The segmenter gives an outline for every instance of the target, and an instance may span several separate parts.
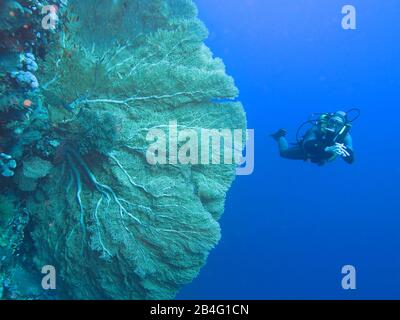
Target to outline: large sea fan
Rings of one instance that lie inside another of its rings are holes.
[[[33,196],[28,203],[34,219],[32,235],[37,255],[35,261],[38,267],[50,264],[56,267],[61,278],[58,283],[63,297],[78,299],[106,298],[121,299],[172,299],[180,288],[194,279],[205,262],[210,251],[220,240],[219,219],[224,210],[225,196],[235,177],[235,164],[208,165],[150,165],[146,159],[146,136],[151,128],[165,128],[172,121],[177,123],[180,129],[200,130],[204,128],[246,129],[245,116],[240,102],[226,102],[236,97],[238,92],[231,77],[227,76],[222,61],[214,58],[203,42],[207,36],[207,30],[198,18],[194,4],[188,0],[124,1],[100,0],[73,0],[60,15],[63,24],[59,34],[59,42],[54,44],[45,60],[38,62],[41,66],[40,82],[53,127],[62,140],[54,169],[39,187],[45,201],[37,202]]]

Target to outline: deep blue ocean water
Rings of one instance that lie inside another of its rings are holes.
[[[322,0],[196,0],[200,17],[211,31],[207,44],[217,56],[224,60],[228,73],[234,77],[247,114],[249,128],[255,129],[255,171],[252,176],[238,177],[228,196],[225,213],[221,221],[223,239],[210,256],[208,263],[197,279],[180,293],[179,299],[385,299],[400,298],[400,141],[400,40],[400,4],[398,0]],[[286,127],[292,140],[298,125],[314,112],[333,111],[360,107],[363,115],[355,124],[352,132],[357,161],[351,166],[340,160],[321,168],[301,161],[290,161],[279,158],[276,145],[267,135],[281,127]],[[345,291],[341,288],[342,266],[352,264],[357,270],[357,289]],[[355,6],[357,13],[357,30],[344,30],[341,25],[342,7],[347,4]]]

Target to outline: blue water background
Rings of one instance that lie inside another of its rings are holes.
[[[200,17],[211,31],[207,44],[217,56],[222,58],[240,90],[240,98],[247,112],[248,127],[256,129],[256,167],[253,175],[237,179],[228,195],[225,212],[221,222],[223,239],[210,256],[208,263],[196,280],[179,294],[178,299],[313,299],[400,298],[400,76],[400,2],[396,0],[348,0],[196,0]],[[280,127],[287,128],[292,141],[298,125],[314,112],[332,111],[354,107],[360,107],[363,113],[353,130],[356,158],[355,164],[350,166],[342,161],[321,168],[307,163],[280,159],[274,142],[267,135]],[[341,287],[341,267],[349,263],[357,268],[357,291],[344,291]],[[357,31],[343,30],[341,26],[341,8],[348,3],[357,8]]]

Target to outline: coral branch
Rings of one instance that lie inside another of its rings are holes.
[[[67,161],[72,171],[75,178],[76,186],[77,189],[76,194],[77,201],[80,209],[80,221],[83,233],[85,234],[86,230],[84,219],[84,210],[82,202],[81,195],[82,187],[80,174],[78,170],[74,164],[69,154],[67,154]]]
[[[135,102],[138,101],[155,100],[159,100],[172,98],[180,96],[197,96],[195,95],[203,96],[206,94],[205,93],[201,91],[196,91],[190,92],[186,91],[188,92],[178,92],[173,94],[159,95],[145,96],[139,97],[137,96],[129,98],[124,100],[106,99],[86,99],[79,102],[79,104],[94,104],[98,103],[115,104],[124,105],[129,107],[129,103]]]
[[[100,222],[98,216],[98,212],[104,197],[102,195],[99,200],[96,206],[94,216],[95,218],[97,231],[98,235],[98,239],[103,251],[103,256],[106,257],[111,257],[112,255],[108,249],[106,247],[102,239],[101,233],[101,229]],[[105,254],[106,252],[107,256]],[[108,203],[109,205],[109,200]]]
[[[165,197],[171,197],[175,195],[171,194],[167,194],[165,193],[159,194],[155,194],[146,188],[146,187],[135,182],[134,180],[113,153],[109,153],[108,155],[117,165],[125,175],[128,179],[131,184],[135,187],[137,187],[141,189],[148,194],[156,198]],[[170,186],[161,191],[164,191],[172,188]]]
[[[136,222],[141,225],[142,223],[138,218],[133,215],[122,205],[120,200],[112,188],[106,185],[100,183],[87,165],[76,151],[72,151],[72,153],[79,164],[82,168],[92,184],[101,194],[108,198],[112,198],[117,205],[118,205],[121,218],[123,218],[125,214],[132,218]]]

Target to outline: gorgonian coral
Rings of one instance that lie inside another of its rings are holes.
[[[180,164],[152,165],[146,161],[147,134],[151,128],[163,128],[171,121],[178,123],[180,128],[213,128],[244,129],[246,125],[242,105],[237,102],[216,102],[236,98],[238,91],[231,77],[227,76],[222,61],[214,58],[203,42],[207,35],[206,27],[198,20],[195,6],[190,0],[124,1],[73,0],[60,19],[64,24],[59,33],[59,43],[41,65],[39,78],[54,130],[58,133],[60,159],[49,177],[42,182],[41,191],[45,193],[46,205],[30,200],[29,205],[36,220],[33,236],[37,252],[36,264],[55,264],[62,279],[58,284],[66,298],[164,299],[173,297],[182,286],[192,281],[206,261],[208,254],[220,239],[219,219],[224,209],[225,196],[235,176],[235,164],[208,165],[202,164],[184,165]]]

